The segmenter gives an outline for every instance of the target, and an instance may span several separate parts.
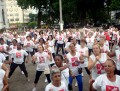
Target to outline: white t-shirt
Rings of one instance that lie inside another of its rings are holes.
[[[12,50],[14,51],[10,51],[9,54],[11,54],[11,57],[14,58],[13,62],[17,64],[22,64],[24,61],[24,56],[27,56],[29,54],[24,50]]]
[[[69,52],[66,56],[67,58],[69,63],[69,67],[74,75],[76,76],[80,74],[78,73],[79,63],[75,61],[78,60],[79,60],[80,55],[79,51],[78,53],[77,51],[75,56],[72,56]]]
[[[46,86],[45,91],[68,91],[68,90],[64,82],[61,81],[61,86],[57,87],[56,87],[51,83],[50,83]]]
[[[51,53],[54,53],[55,52],[54,45],[54,40],[50,40],[49,39],[48,44],[50,48]]]
[[[107,59],[107,54],[105,53],[101,53],[101,58],[99,60],[92,69],[91,71],[92,77],[93,81],[94,80],[100,75],[104,73],[105,73],[105,71],[103,65]],[[97,60],[96,59],[94,54],[93,53],[90,57],[92,60],[93,61]]]
[[[6,60],[5,56],[1,53],[0,54],[0,61],[1,63],[5,61]]]
[[[2,44],[4,45],[0,45],[0,48],[3,49],[5,50],[3,51],[7,51],[7,49],[8,45],[6,44]],[[4,53],[2,54],[6,57],[9,55]]]
[[[88,49],[87,47],[81,48],[81,46],[80,46],[79,50],[80,56],[81,54],[84,55],[87,53],[85,52],[89,50]],[[84,63],[80,64],[80,66],[84,68],[84,67],[88,67],[88,58],[86,56],[84,59]]]
[[[119,50],[115,50],[116,57],[117,61],[116,59],[116,64],[117,70],[120,70],[120,50],[118,49]]]
[[[116,75],[116,81],[114,82],[112,82],[108,79],[106,74],[102,74],[104,75],[100,75],[100,76],[96,78],[95,82],[93,83],[93,87],[94,89],[98,89],[100,86],[101,90],[102,91],[120,91],[120,76]]]
[[[0,69],[2,69],[2,65],[4,64],[0,62]]]
[[[32,40],[28,41],[27,40],[24,42],[24,46],[29,46],[24,49],[29,52],[33,52],[33,49],[35,45],[33,41]]]
[[[48,53],[44,52],[41,53],[37,52],[38,53],[35,53],[36,58],[37,56],[36,64],[37,62],[37,66],[36,70],[39,71],[44,71],[46,69],[44,68],[49,68],[48,65],[47,59]]]
[[[57,43],[59,44],[63,44],[64,42],[64,36],[62,35],[57,35],[57,41],[58,39]]]
[[[109,47],[105,45],[102,47],[101,48],[101,52],[103,53],[110,52]]]
[[[86,38],[87,46],[89,49],[92,49],[94,42],[94,38],[90,37],[92,38]]]
[[[5,75],[5,71],[1,69],[0,70],[0,91],[2,91],[4,84],[3,85],[3,80]]]

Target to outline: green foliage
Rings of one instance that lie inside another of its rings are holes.
[[[112,10],[116,10],[114,11],[119,10],[120,10],[120,0],[112,0],[111,2],[110,9]]]
[[[31,13],[29,14],[30,22],[34,21],[37,21],[37,14],[33,14]]]
[[[37,22],[33,21],[33,22],[28,23],[28,27],[31,28],[33,28],[37,26]]]

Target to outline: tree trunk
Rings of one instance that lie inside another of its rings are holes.
[[[37,22],[38,26],[37,24],[38,28],[41,28],[41,23],[42,13],[39,8],[38,15],[38,24]]]

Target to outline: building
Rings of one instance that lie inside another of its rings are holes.
[[[22,8],[17,5],[17,0],[6,0],[6,5],[7,13],[7,17],[9,21],[10,24],[14,24],[23,23],[28,23],[29,21],[29,14],[32,13],[33,9],[29,9],[31,8],[24,10],[26,9],[22,10],[24,9],[20,9]]]
[[[5,0],[0,0],[0,29],[7,28],[9,27],[8,18],[7,20],[6,11],[6,5],[4,1]]]

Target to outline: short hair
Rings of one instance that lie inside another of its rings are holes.
[[[53,75],[57,73],[61,73],[62,72],[58,69],[60,68],[54,67],[56,68],[52,68],[50,72],[51,76],[52,78],[53,76]]]

